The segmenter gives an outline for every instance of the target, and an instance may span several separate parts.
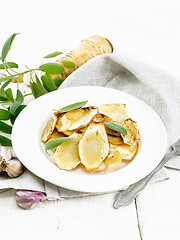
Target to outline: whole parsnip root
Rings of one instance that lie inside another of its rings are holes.
[[[73,50],[67,54],[63,57],[62,57],[58,60],[55,62],[61,65],[65,68],[65,74],[51,74],[52,79],[53,78],[60,78],[64,80],[70,75],[68,74],[74,71],[89,60],[99,55],[107,53],[112,53],[113,51],[113,47],[110,41],[103,37],[97,35],[93,35],[81,41],[81,44],[79,45]],[[19,82],[23,82],[27,85],[29,86],[30,84],[30,80],[29,76],[25,75],[25,76],[26,77],[22,76],[19,78]],[[61,61],[70,61],[75,63],[75,68],[71,68],[64,65]],[[17,82],[17,78],[13,78],[12,82]]]
[[[64,67],[66,73],[70,73],[77,69],[78,68],[86,62],[91,59],[98,55],[108,53],[112,53],[113,51],[113,47],[109,40],[108,40],[105,38],[97,35],[93,35],[81,41],[81,44],[76,48],[67,54],[63,57],[56,61],[56,63],[58,63]],[[60,61],[71,61],[75,63],[75,68],[71,68],[63,65],[64,64]],[[62,78],[63,80],[67,78],[68,74],[52,74],[51,77],[54,78]]]

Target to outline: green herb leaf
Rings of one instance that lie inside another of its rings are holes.
[[[61,138],[53,139],[48,141],[45,145],[45,150],[49,150],[54,148],[62,144],[67,141],[72,140],[73,140],[73,138],[67,137],[63,137]]]
[[[115,131],[123,133],[125,135],[127,135],[127,131],[124,127],[119,124],[111,122],[104,122],[105,125],[109,128]]]
[[[35,99],[36,98],[38,97],[38,96],[35,90],[34,84],[33,83],[35,82],[30,81],[30,87],[33,95]]]
[[[6,95],[8,99],[12,102],[14,102],[13,93],[12,95],[12,91],[9,87],[5,92]]]
[[[44,58],[52,58],[57,56],[61,54],[63,54],[63,52],[56,51],[56,52],[51,53],[45,56]]]
[[[60,64],[54,63],[48,63],[41,65],[39,68],[41,71],[52,74],[60,74],[64,72],[65,70]]]
[[[78,102],[64,107],[58,110],[57,111],[61,113],[67,112],[80,108],[85,105],[88,101],[84,101],[82,102]]]
[[[9,120],[11,116],[11,113],[8,111],[4,109],[0,109],[0,120]]]
[[[16,33],[12,35],[6,40],[6,41],[3,46],[1,54],[1,58],[2,62],[4,62],[9,51],[11,47],[12,43],[16,36],[17,35],[20,33]]]
[[[0,88],[0,99],[1,101],[5,101],[9,99],[7,98],[5,93],[4,88]]]
[[[18,107],[23,103],[24,99],[23,95],[18,88],[17,92],[16,99],[14,103],[10,106],[10,113],[13,114],[14,114]]]
[[[30,85],[32,93],[35,99],[36,98],[37,98],[43,95],[44,95],[44,94],[38,86],[37,83],[33,82],[30,82]]]
[[[54,84],[55,82],[56,87],[59,87],[62,83],[64,80],[61,78],[53,78]]]
[[[0,145],[3,146],[12,146],[12,144],[11,140],[1,135],[0,136]]]
[[[13,125],[16,119],[19,114],[27,105],[20,105],[16,110],[14,114],[11,116],[10,120],[12,125]]]
[[[6,64],[5,62],[3,66],[3,64],[0,65],[0,69],[13,68],[18,68],[18,65],[16,63],[12,62],[6,62]]]
[[[50,76],[51,75],[46,74],[46,75],[41,76],[41,79],[43,83],[43,85],[48,92],[50,92],[56,90],[57,90],[57,88],[54,82]]]
[[[43,93],[45,94],[48,93],[48,92],[41,83],[38,77],[37,76],[38,75],[34,75],[36,76],[36,80],[37,85],[42,92]]]
[[[0,87],[4,89],[12,80],[13,79],[9,79]]]
[[[70,61],[61,61],[64,65],[71,68],[75,68],[75,63]]]
[[[10,134],[11,134],[12,130],[12,126],[9,125],[1,121],[0,122],[0,131]]]

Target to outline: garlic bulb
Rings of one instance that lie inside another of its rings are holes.
[[[41,192],[36,191],[22,190],[17,190],[16,193],[16,201],[17,205],[24,209],[30,209],[35,207],[40,203],[46,200],[46,196]]]
[[[0,168],[0,175],[3,174],[3,171],[1,167]]]
[[[24,167],[20,161],[19,162],[18,158],[12,158],[11,160],[7,161],[4,159],[1,161],[0,166],[4,172],[5,171],[8,175],[9,177],[13,178],[17,177],[24,171]]]
[[[20,161],[19,162],[18,158],[12,156],[12,153],[10,149],[6,147],[2,146],[0,146],[0,174],[2,174],[4,170],[8,175],[9,177],[13,178],[18,176],[24,171],[24,167]]]

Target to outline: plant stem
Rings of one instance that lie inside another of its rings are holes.
[[[27,93],[29,94],[25,94],[24,97],[31,95],[33,94],[31,93]]]
[[[0,78],[0,82],[6,81],[7,80],[11,78],[19,77],[29,72],[31,72],[35,70],[40,70],[38,69],[32,69],[19,73],[9,76],[8,76],[4,78]]]

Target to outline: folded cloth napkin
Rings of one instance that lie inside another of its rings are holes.
[[[173,78],[164,72],[136,61],[123,58],[114,54],[107,54],[105,55],[101,55],[89,61],[80,68],[78,69],[63,82],[59,89],[60,92],[62,88],[77,86],[100,86],[117,89],[128,93],[135,96],[143,101],[153,108],[162,119],[166,127],[168,135],[168,144],[170,145],[180,137],[180,123],[179,125],[180,113],[179,109],[180,103],[180,81]],[[0,189],[2,190],[11,188],[18,189],[24,189],[35,190],[45,192],[48,198],[52,200],[92,195],[95,195],[92,193],[87,193],[77,192],[61,188],[43,180],[32,174],[30,171],[26,170],[20,177],[14,179],[10,179],[6,176],[0,177]],[[164,180],[169,178],[164,167],[163,169],[156,174],[151,181],[151,183]],[[180,170],[180,157],[176,157],[167,163],[167,167]]]

